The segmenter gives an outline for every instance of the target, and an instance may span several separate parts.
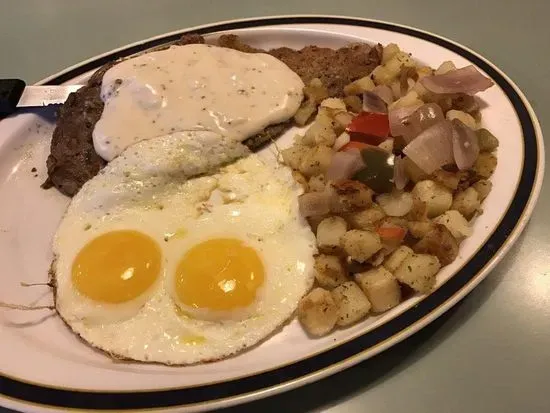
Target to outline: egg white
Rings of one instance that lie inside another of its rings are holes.
[[[166,147],[175,144],[168,136],[143,142],[132,147],[108,165],[101,174],[90,180],[74,198],[56,234],[54,245],[55,261],[52,267],[56,285],[56,305],[58,313],[74,331],[90,344],[111,354],[135,360],[173,364],[186,364],[221,359],[253,345],[269,335],[292,316],[300,299],[312,287],[315,240],[309,227],[299,214],[297,196],[302,192],[287,168],[262,161],[255,154],[222,168],[218,173],[189,179],[189,176],[209,173],[214,167],[247,153],[240,145],[221,138],[203,152],[190,141],[171,156],[165,156]],[[231,311],[219,312],[189,308],[178,302],[173,289],[175,267],[187,250],[203,241],[219,237],[239,239],[256,251],[264,264],[265,272],[264,282],[251,305]],[[163,253],[163,266],[158,282],[138,298],[123,304],[104,305],[82,297],[72,284],[70,275],[73,259],[85,244],[102,233],[118,229],[129,229],[141,231],[156,240]]]

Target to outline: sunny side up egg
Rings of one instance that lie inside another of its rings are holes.
[[[87,183],[72,201],[55,235],[52,271],[58,313],[72,330],[93,346],[116,356],[135,360],[171,364],[187,364],[221,359],[253,345],[269,335],[291,317],[301,297],[311,288],[313,281],[313,256],[316,252],[314,235],[298,212],[297,197],[301,192],[288,169],[251,154],[227,166],[218,167],[249,154],[241,144],[208,132],[189,132],[140,142],[115,159],[98,175]]]

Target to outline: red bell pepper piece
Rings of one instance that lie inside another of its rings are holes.
[[[388,115],[384,113],[362,112],[353,119],[346,129],[349,134],[352,141],[357,141],[377,146],[388,138],[390,131],[389,119]]]

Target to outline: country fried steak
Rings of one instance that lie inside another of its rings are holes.
[[[44,188],[56,187],[59,191],[68,196],[76,194],[83,184],[94,177],[107,163],[95,152],[92,137],[93,130],[103,111],[104,104],[100,96],[102,75],[116,63],[109,63],[98,70],[90,79],[86,85],[76,92],[71,94],[59,112],[56,128],[53,133],[50,151],[47,161],[48,179],[43,183]],[[380,54],[378,50],[366,44],[357,44],[344,47],[336,50],[314,46],[309,46],[297,51],[286,47],[277,48],[267,51],[255,48],[243,43],[237,35],[222,35],[216,43],[220,46],[251,53],[268,53],[282,61],[301,77],[304,83],[308,84],[313,78],[319,78],[328,90],[330,96],[342,96],[344,86],[351,82],[367,75],[380,63]],[[243,141],[250,149],[254,150],[284,133],[292,124],[292,120],[269,126],[259,134]],[[166,48],[174,44],[179,45],[205,43],[204,38],[199,35],[184,35],[178,42],[155,49]]]

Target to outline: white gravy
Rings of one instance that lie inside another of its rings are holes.
[[[303,98],[303,83],[298,75],[292,71],[282,62],[268,54],[249,54],[225,48],[199,44],[195,45],[173,46],[165,50],[148,53],[118,63],[104,74],[101,90],[101,97],[105,104],[102,115],[93,132],[94,148],[101,157],[110,162],[127,147],[139,141],[184,131],[208,130],[241,141],[260,132],[268,125],[285,121],[295,114]]]

